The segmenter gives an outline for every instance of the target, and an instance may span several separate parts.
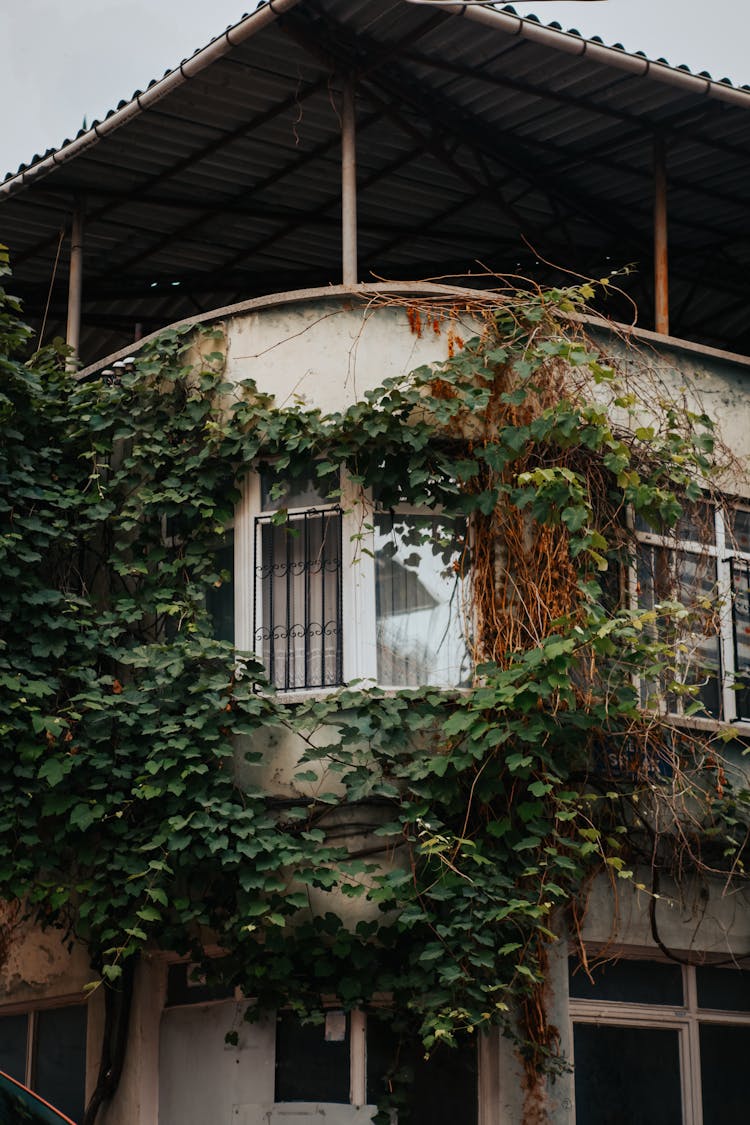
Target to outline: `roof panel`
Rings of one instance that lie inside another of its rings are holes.
[[[183,285],[209,304],[222,304],[228,291],[247,297],[279,281],[286,288],[339,281],[340,124],[342,73],[358,72],[358,161],[361,276],[385,268],[434,272],[491,256],[503,265],[543,270],[527,246],[573,270],[591,263],[641,261],[642,273],[626,280],[639,301],[647,297],[650,266],[653,138],[660,135],[667,146],[673,287],[710,313],[711,342],[750,348],[748,329],[735,311],[721,311],[750,267],[750,207],[742,190],[750,158],[750,95],[520,18],[509,11],[466,9],[464,15],[398,0],[275,0],[273,12],[267,4],[92,130],[0,188],[0,240],[11,243],[19,287],[34,314],[47,298],[60,239],[78,197],[85,196],[86,242],[84,302],[84,347],[96,355],[136,317],[151,324],[190,311]],[[51,321],[64,323],[67,242],[64,238],[54,278]],[[707,249],[729,242],[737,275],[706,259]]]

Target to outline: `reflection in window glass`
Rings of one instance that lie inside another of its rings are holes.
[[[286,509],[295,509],[314,506],[326,502],[328,498],[322,481],[312,473],[306,478],[292,482],[287,479],[284,472],[276,472],[266,470],[260,473],[261,495],[261,509],[265,512]]]
[[[676,1030],[580,1023],[574,1030],[576,1125],[682,1125],[681,1089],[678,1034]]]
[[[639,548],[638,569],[639,604],[646,609],[652,609],[659,603],[667,601],[678,602],[691,611],[690,619],[683,621],[673,620],[666,616],[661,616],[653,630],[654,639],[674,646],[677,682],[697,690],[680,696],[667,692],[665,683],[643,685],[643,703],[656,696],[666,697],[669,710],[674,711],[696,699],[700,701],[706,714],[718,716],[720,712],[719,672],[720,664],[719,622],[714,610],[716,598],[716,562],[712,556],[658,546],[641,544]]]
[[[704,546],[715,545],[715,509],[710,501],[702,500],[693,502],[683,501],[681,514],[674,527],[666,527],[660,524],[654,525],[647,522],[640,514],[636,514],[635,525],[637,531],[659,534],[677,541],[688,541]]]
[[[385,685],[456,687],[470,680],[470,664],[464,632],[463,609],[464,593],[462,577],[463,528],[447,517],[380,513],[375,518],[376,600],[378,682]]]

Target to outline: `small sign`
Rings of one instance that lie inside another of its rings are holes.
[[[346,1035],[346,1017],[344,1011],[330,1011],[326,1013],[325,1022],[325,1042],[344,1042]]]

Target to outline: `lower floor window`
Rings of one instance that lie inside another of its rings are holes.
[[[82,1004],[60,1007],[35,1009],[19,1013],[0,1015],[0,1070],[27,1086],[46,1100],[76,1121],[82,1120],[85,1104],[86,1029],[87,1009]]]
[[[334,1012],[320,1024],[302,1024],[292,1012],[280,1012],[277,1021],[275,1073],[275,1101],[282,1104],[287,1102],[357,1104],[361,1096],[370,1105],[377,1105],[388,1093],[394,1093],[396,1105],[401,1098],[408,1101],[408,1125],[476,1125],[478,1110],[478,1074],[476,1041],[472,1038],[454,1048],[438,1045],[427,1060],[420,1042],[400,1044],[386,1023],[371,1014]],[[358,1073],[362,1080],[362,1087],[358,1092]]]
[[[573,1024],[573,1057],[575,1077],[576,1125],[741,1125],[748,1120],[746,1079],[743,1063],[750,1055],[750,973],[716,966],[687,966],[623,960],[605,965],[595,972],[593,983],[579,970],[572,974],[570,1007]]]

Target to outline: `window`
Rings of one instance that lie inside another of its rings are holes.
[[[571,966],[570,1011],[572,1019],[576,1125],[705,1125],[744,1125],[747,1119],[747,1098],[744,1062],[750,1049],[750,972],[716,966],[684,966],[622,959],[596,969],[593,985],[578,966]]]
[[[345,483],[342,491],[328,483],[329,491],[312,477],[290,486],[269,472],[262,471],[247,482],[243,507],[235,526],[246,529],[238,537],[238,570],[252,575],[247,606],[243,608],[241,584],[237,586],[239,634],[237,646],[258,652],[274,685],[284,691],[327,688],[362,679],[390,687],[422,686],[457,687],[469,682],[472,669],[464,629],[466,590],[463,569],[466,536],[463,522],[438,513],[404,507],[376,511]]]
[[[670,534],[661,534],[637,520],[638,556],[633,578],[638,605],[649,610],[662,601],[679,602],[691,612],[685,621],[662,616],[653,628],[653,636],[673,648],[676,677],[671,674],[656,682],[642,682],[641,691],[644,706],[657,702],[672,714],[695,711],[694,701],[700,705],[697,713],[727,721],[750,720],[750,509],[728,508],[703,502],[690,507]]]
[[[477,1043],[472,1038],[454,1048],[437,1047],[427,1061],[420,1043],[399,1047],[388,1027],[374,1015],[356,1012],[328,1011],[324,1024],[302,1024],[292,1012],[281,1012],[277,1018],[275,1081],[275,1102],[331,1103],[375,1106],[386,1092],[396,1072],[410,1099],[408,1122],[416,1125],[476,1125],[478,1109]]]
[[[234,639],[234,533],[233,528],[228,528],[214,554],[214,562],[218,576],[214,586],[206,593],[206,607],[213,626],[213,634],[216,639],[232,643]]]
[[[377,658],[377,681],[383,685],[456,687],[468,681],[470,665],[463,627],[463,584],[460,579],[464,529],[458,521],[436,514],[427,515],[401,509],[390,512],[376,512],[374,520],[375,596]]]
[[[60,1007],[42,1008],[0,1016],[0,1069],[28,1087],[75,1120],[81,1120],[84,1113],[87,1009],[83,1004]]]
[[[270,474],[262,473],[260,478],[261,510],[254,520],[254,604],[253,649],[261,656],[271,681],[282,690],[335,686],[343,683],[342,604],[342,513],[340,506],[330,503],[313,480],[291,490],[274,483]],[[283,522],[279,522],[277,512],[282,508],[287,513]]]
[[[211,622],[214,637],[218,640],[234,643],[235,626],[234,595],[234,530],[231,523],[213,543],[213,568],[216,576],[213,585],[207,589],[205,596],[205,606]],[[169,516],[162,519],[162,545],[172,553],[182,556],[186,550],[185,525],[179,516]],[[179,627],[174,617],[166,617],[163,621],[164,634],[169,639],[173,639]]]

